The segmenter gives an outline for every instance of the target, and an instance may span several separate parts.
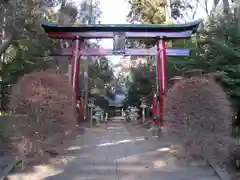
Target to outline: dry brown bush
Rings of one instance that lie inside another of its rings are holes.
[[[35,159],[51,152],[59,153],[59,151],[63,150],[72,139],[75,138],[76,116],[75,108],[73,100],[73,91],[66,76],[62,74],[57,74],[51,71],[46,71],[44,72],[33,72],[22,77],[17,84],[13,85],[10,103],[10,109],[12,113],[11,123],[12,125],[10,142],[17,155]]]
[[[215,159],[222,165],[227,161],[228,153],[232,141],[230,137],[232,120],[232,112],[231,105],[225,93],[220,86],[212,78],[196,77],[182,79],[171,89],[169,91],[166,96],[166,110],[168,123],[167,124],[169,135],[175,142],[180,142],[194,154],[198,156],[207,155]]]

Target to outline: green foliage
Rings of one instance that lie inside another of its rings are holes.
[[[37,69],[42,69],[46,68],[47,63],[52,59],[48,55],[54,43],[54,41],[49,40],[47,36],[37,22],[38,18],[35,16],[30,16],[29,12],[21,10],[19,7],[15,9],[18,10],[22,13],[16,17],[15,21],[20,22],[13,25],[18,28],[17,33],[19,35],[15,35],[13,41],[12,39],[11,44],[5,52],[2,57],[1,68],[0,70],[1,74],[1,110],[6,110],[8,102],[8,96],[10,92],[12,84],[16,83],[19,77],[20,77],[27,73]],[[24,3],[20,5],[29,9],[34,5],[32,4],[24,4]],[[6,18],[12,19],[13,17],[7,14],[6,14]]]
[[[0,110],[7,110],[9,92],[11,91],[11,86],[23,75],[32,71],[56,66],[56,60],[48,55],[55,48],[60,46],[60,41],[49,39],[39,23],[39,19],[45,19],[51,22],[57,22],[65,24],[78,22],[83,23],[87,23],[81,19],[84,18],[90,18],[94,17],[92,21],[94,24],[99,18],[100,13],[97,2],[92,5],[87,4],[87,0],[83,2],[79,9],[72,4],[66,3],[66,1],[50,0],[38,1],[30,0],[24,1],[16,0],[12,0],[0,5],[1,10],[0,24],[1,32],[4,31],[7,37],[6,38],[10,37],[7,43],[0,41],[0,54],[4,51],[0,66],[0,82],[1,90],[0,94],[1,106]],[[57,4],[60,5],[60,9],[56,12],[52,6]],[[108,75],[102,73],[104,81],[107,81]],[[91,8],[93,8],[92,14],[84,14],[87,10],[91,12]]]
[[[95,59],[93,64],[89,66],[89,78],[90,76],[89,87],[90,89],[94,87],[96,87],[102,90],[104,90],[106,85],[107,84],[111,82],[113,77],[113,71],[111,67],[109,65],[109,60],[104,57],[101,57],[96,60]]]
[[[240,18],[239,10],[235,8],[230,12],[226,13],[218,12],[220,13],[213,12],[204,23],[202,23],[195,37],[189,40],[180,40],[172,41],[167,44],[168,47],[174,46],[172,47],[188,48],[192,51],[189,57],[178,57],[176,58],[168,57],[168,65],[167,69],[169,79],[173,76],[178,75],[187,70],[194,69],[202,69],[207,73],[211,73],[216,76],[219,81],[228,93],[232,100],[239,102],[240,92],[240,68],[239,64],[240,52],[239,42],[240,32]],[[147,9],[155,7],[149,7],[144,9],[145,5],[145,0],[132,0],[129,16],[130,22],[153,23],[161,23],[163,20],[162,16],[150,13],[146,13]],[[146,84],[138,83],[142,81],[138,79],[134,79],[129,86],[129,97],[135,94],[134,101],[139,98],[138,91],[133,91],[133,89],[140,89]],[[144,41],[139,42],[131,42],[129,46],[139,46],[152,47],[155,42]],[[143,67],[138,67],[141,72],[145,71]],[[158,11],[164,13],[160,7]],[[156,18],[159,20],[152,20]]]
[[[240,65],[239,67],[240,49],[239,51],[240,46],[238,42],[239,41],[240,33],[239,29],[240,25],[239,20],[234,14],[214,14],[204,23],[204,27],[199,31],[199,37],[196,42],[198,45],[193,48],[193,51],[186,64],[185,63],[186,69],[203,69],[205,72],[212,73],[217,76],[219,81],[223,86],[226,90],[230,96],[233,100],[239,99],[240,95]]]
[[[155,76],[155,69],[150,62],[149,64],[140,64],[139,66],[131,68],[128,83],[128,90],[125,104],[136,106],[138,106],[140,101],[140,98],[143,97],[147,96],[151,93],[153,88],[153,83],[154,85],[156,81]]]
[[[153,88],[156,88],[156,74],[155,61],[151,57],[147,57],[148,63],[131,69],[130,72],[131,76],[130,76],[128,81],[126,81],[126,85],[128,88],[127,98],[124,104],[135,105],[139,104],[140,98],[144,96],[148,96],[152,92]],[[128,21],[131,23],[157,24],[163,24],[168,17],[166,9],[165,10],[166,4],[165,0],[160,1],[156,0],[151,1],[145,0],[130,0],[130,11],[128,15]],[[171,76],[179,75],[184,67],[186,59],[181,57],[177,58],[173,58],[169,57],[167,67],[168,77],[173,77]],[[156,40],[138,40],[136,41],[132,41],[128,42],[128,47],[141,47],[150,48],[155,46]],[[174,14],[174,18],[178,18],[182,16],[180,9],[181,10],[191,9],[191,6],[189,4],[172,4],[171,8],[175,10],[172,13]],[[186,41],[176,42],[172,41],[167,44],[168,47],[172,46],[183,47],[185,43],[186,45]],[[189,42],[189,47],[193,44]]]
[[[165,0],[154,0],[150,1],[146,0],[130,0],[130,4],[131,8],[129,14],[128,13],[128,18],[129,22],[146,23],[155,24],[159,24],[165,21],[165,7],[166,3]]]

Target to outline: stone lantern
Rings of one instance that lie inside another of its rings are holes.
[[[154,89],[153,92],[153,112],[154,118],[157,118],[159,115],[158,108],[155,108],[156,105],[157,107],[159,97],[159,93],[158,90]]]
[[[77,102],[77,105],[79,117],[79,121],[85,120],[86,118],[85,119],[84,108],[84,93],[82,89],[81,91],[80,89],[79,94]]]
[[[94,115],[97,122],[97,125],[99,125],[101,120],[102,122],[103,120],[103,109],[98,106],[96,106],[94,110],[95,112],[95,114]]]
[[[145,98],[141,98],[141,106],[140,106],[142,109],[142,122],[144,125],[146,117],[145,116],[145,111],[147,107],[148,107],[146,103],[146,99]]]
[[[92,122],[93,124],[92,120],[93,122],[93,116],[92,118],[93,112],[94,107],[95,109],[95,103],[94,105],[95,99],[96,98],[89,98],[88,103],[88,107],[90,110],[89,116],[90,118],[90,127],[92,127]]]
[[[136,107],[130,107],[130,117],[132,121],[136,121],[139,115],[138,116],[139,109]]]

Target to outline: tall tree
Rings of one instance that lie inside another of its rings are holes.
[[[131,5],[130,11],[128,15],[128,19],[130,23],[158,24],[165,23],[169,17],[167,16],[172,16],[174,19],[183,18],[183,12],[193,7],[187,2],[177,1],[179,0],[171,1],[169,5],[166,0],[161,1],[157,0],[150,1],[146,0],[130,0],[130,7]],[[152,90],[153,87],[156,86],[156,69],[154,68],[155,64],[155,60],[151,57],[146,57],[148,63],[138,66],[130,70],[130,80],[126,82],[128,82],[128,95],[127,97],[130,104],[137,100],[136,99],[140,100],[139,97],[148,95]],[[129,46],[135,46],[149,48],[155,46],[156,42],[155,40],[144,40],[140,41],[129,42]],[[179,59],[174,59],[168,58],[169,63],[167,68],[170,76],[175,75],[179,73],[179,68],[178,70],[177,66],[175,62]],[[171,46],[174,42],[170,42],[167,46]],[[138,59],[135,60],[138,61]]]
[[[100,22],[101,12],[99,8],[99,1],[97,0],[85,0],[81,3],[80,8],[79,16],[80,20],[80,23],[87,24],[99,24]],[[90,61],[94,61],[94,58],[90,57],[86,57],[88,58],[82,59],[84,60],[83,64],[84,64],[83,70],[81,71],[82,77],[82,81],[85,83],[82,84],[84,92],[85,108],[85,115],[87,112],[89,85],[89,68],[90,64],[89,63]],[[97,46],[97,44],[95,42],[94,44],[89,41],[84,40],[86,41],[85,42],[91,46]]]
[[[239,14],[237,15],[229,12],[228,17],[220,13],[211,16],[205,24],[204,29],[203,27],[199,33],[201,38],[196,41],[199,45],[187,62],[186,67],[191,68],[201,68],[207,72],[215,74],[218,78],[218,79],[229,94],[232,99],[239,101],[240,93],[239,94],[240,80],[240,72],[238,58],[239,60],[240,54],[238,41],[240,34],[239,25]]]
[[[130,5],[130,11],[128,15],[128,18],[129,22],[133,23],[137,22],[138,23],[144,23],[157,24],[161,23],[165,21],[165,11],[166,1],[162,0],[161,1],[157,0],[147,1],[149,0],[131,0],[129,1]]]
[[[37,69],[43,69],[52,64],[53,58],[48,55],[52,50],[54,46],[59,45],[59,41],[49,39],[43,30],[39,22],[43,18],[54,22],[58,21],[60,11],[56,12],[52,6],[53,5],[59,4],[59,1],[40,1],[30,0],[24,1],[14,0],[4,1],[1,11],[3,8],[3,17],[1,25],[4,25],[1,27],[4,31],[4,35],[11,37],[10,41],[6,41],[8,45],[6,46],[2,43],[6,48],[2,49],[4,53],[4,60],[2,57],[0,70],[1,74],[1,93],[0,91],[1,97],[1,110],[5,110],[7,108],[8,98],[8,93],[11,89],[11,85],[17,81],[19,77],[27,73]],[[0,55],[1,53],[1,46],[0,48]],[[3,19],[6,18],[6,21]]]
[[[220,3],[224,4],[223,5],[223,9],[225,13],[226,11],[228,13],[230,9],[230,5],[229,0],[213,0],[214,4],[214,8],[215,7]],[[234,0],[231,1],[233,2]]]

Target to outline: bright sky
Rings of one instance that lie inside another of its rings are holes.
[[[127,0],[100,0],[100,8],[102,12],[101,23],[104,24],[126,24],[126,17],[129,11],[129,5]],[[198,8],[196,15],[194,19],[197,19],[206,17],[206,12],[203,7],[205,6],[204,3],[207,0],[199,0],[200,4],[199,3],[197,7],[195,3],[195,5],[194,9]],[[111,49],[113,43],[111,39],[105,39],[101,41],[100,44],[103,48]],[[113,64],[117,64],[119,59],[122,56],[110,56],[112,57],[108,57],[112,62]],[[210,10],[212,7],[212,1],[210,0],[208,0],[208,9]],[[76,2],[76,3],[80,3],[82,1],[80,0],[72,0]],[[192,14],[192,12],[188,12],[188,16],[190,14]],[[188,0],[191,1],[192,6],[193,4],[191,0]]]
[[[100,0],[100,8],[102,12],[101,23],[104,24],[126,24],[126,17],[129,11],[129,5],[127,0]],[[198,9],[196,15],[194,19],[197,19],[202,18],[206,16],[205,10],[203,9],[205,0],[200,0],[201,3],[201,1],[204,3],[198,4],[198,7],[194,7]],[[113,43],[112,39],[105,39],[100,43],[103,48],[107,48],[111,49],[113,44]],[[113,65],[114,64],[118,63],[118,61],[121,56],[112,56],[107,58],[112,61]],[[212,1],[208,1],[208,8],[211,9],[212,7]],[[188,13],[191,14],[191,12]]]
[[[128,4],[127,0],[100,0],[100,8],[102,12],[101,23],[104,24],[126,24],[126,17],[129,11]],[[100,43],[102,47],[108,49],[112,49],[113,47],[113,40],[111,39],[105,39],[100,42]],[[107,58],[113,62],[111,63],[116,64],[121,56],[112,56]]]

